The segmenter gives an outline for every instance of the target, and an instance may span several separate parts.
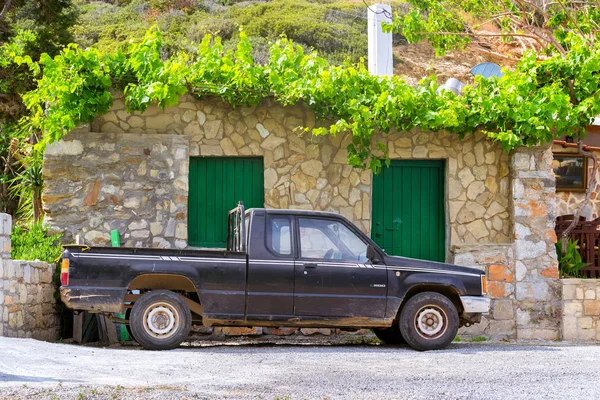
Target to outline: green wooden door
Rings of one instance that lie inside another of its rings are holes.
[[[392,160],[389,168],[384,168],[380,174],[373,176],[372,222],[371,234],[374,241],[389,254],[436,261],[445,261],[445,227],[444,204],[444,160]]]
[[[264,170],[262,158],[252,157],[191,157],[189,173],[188,224],[188,240],[190,246],[207,247],[226,247],[228,211],[236,206],[238,201],[243,201],[246,209],[254,207],[259,208],[264,207]]]

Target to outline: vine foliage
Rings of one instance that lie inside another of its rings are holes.
[[[143,111],[153,102],[164,108],[176,104],[181,94],[190,93],[196,96],[217,96],[235,106],[257,104],[267,97],[273,97],[284,106],[304,102],[320,117],[333,121],[326,127],[311,128],[313,135],[335,135],[351,133],[352,140],[348,147],[349,165],[380,171],[385,152],[384,144],[374,143],[373,136],[376,132],[389,133],[392,129],[404,131],[416,128],[433,131],[446,130],[462,136],[479,130],[508,150],[522,145],[531,146],[546,142],[565,134],[581,138],[592,117],[600,113],[599,88],[600,52],[583,38],[571,37],[568,53],[539,60],[535,52],[526,52],[514,71],[505,71],[503,78],[477,79],[458,96],[449,91],[436,92],[438,85],[434,77],[422,80],[418,87],[410,87],[401,77],[373,77],[362,64],[331,65],[315,52],[305,53],[302,48],[284,37],[271,45],[268,61],[264,66],[253,62],[251,42],[242,31],[237,49],[225,51],[219,37],[205,36],[195,54],[181,52],[167,59],[161,58],[162,34],[154,27],[137,43],[133,43],[125,50],[104,54],[93,48],[82,49],[72,43],[54,58],[43,55],[38,63],[28,62],[33,71],[42,70],[37,88],[22,97],[31,114],[24,123],[42,132],[38,149],[61,138],[76,126],[108,111],[112,103],[112,90],[124,90],[127,109]]]
[[[548,141],[558,133],[578,138],[578,153],[592,160],[592,178],[583,200],[578,206],[573,221],[562,233],[562,255],[567,253],[567,238],[589,202],[597,181],[598,159],[594,153],[585,150],[581,140],[592,117],[598,115],[600,105],[599,90],[600,63],[598,42],[600,6],[599,0],[584,1],[572,0],[544,1],[480,0],[408,0],[410,10],[403,16],[395,14],[393,22],[384,26],[385,30],[401,33],[411,42],[428,41],[439,55],[452,48],[463,48],[469,44],[474,44],[482,37],[500,37],[504,41],[519,44],[525,52],[516,72],[521,72],[521,83],[512,90],[499,86],[500,91],[489,93],[499,95],[499,108],[488,110],[494,112],[500,111],[497,128],[500,135],[511,136],[516,130],[504,124],[507,107],[519,102],[513,113],[517,123],[517,135],[527,145],[537,141]],[[532,90],[537,90],[539,96],[528,96]]]

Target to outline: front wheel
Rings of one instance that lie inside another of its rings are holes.
[[[456,336],[459,326],[459,319],[457,310],[453,303],[447,297],[435,292],[424,292],[411,297],[404,306],[401,312],[400,319],[400,330],[404,338],[409,345],[415,349],[421,351],[442,349],[449,345]]]
[[[154,290],[143,295],[139,300],[135,302],[130,315],[130,327],[136,341],[146,349],[155,350],[166,350],[175,348],[188,337],[191,327],[191,313],[184,299],[175,293],[167,290]]]

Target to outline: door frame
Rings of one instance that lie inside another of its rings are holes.
[[[192,170],[193,160],[208,160],[212,159],[219,160],[238,160],[242,159],[245,160],[251,159],[260,161],[262,168],[261,173],[262,181],[260,185],[260,189],[262,201],[260,208],[264,207],[265,196],[264,181],[264,156],[260,155],[224,155],[220,156],[190,156],[188,160],[189,163],[188,168],[188,195],[186,219],[187,224],[186,228],[187,234],[187,246],[190,248],[218,248],[206,244],[206,242],[202,242],[190,243],[192,222],[194,222],[190,217],[192,206],[192,198],[191,194],[192,180]],[[236,199],[231,205],[225,208],[228,210],[236,206],[238,201],[244,199]],[[246,209],[249,209],[248,204],[246,204]]]
[[[443,180],[444,178],[443,187],[443,201],[444,223],[444,233],[445,231],[444,245],[445,263],[453,263],[453,255],[450,250],[451,244],[451,227],[449,213],[449,199],[448,195],[449,191],[448,185],[449,179],[449,158],[429,158],[425,159],[403,158],[391,158],[390,161],[441,161],[443,164]],[[371,196],[369,196],[370,208],[370,219],[368,236],[372,241],[373,211],[374,183],[375,174],[371,171]],[[385,166],[385,160],[381,160],[383,168],[389,168]]]

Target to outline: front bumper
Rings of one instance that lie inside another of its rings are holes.
[[[108,313],[123,312],[123,300],[127,290],[126,288],[107,288],[78,286],[62,286],[60,289],[61,299],[68,308],[74,310],[89,311],[104,312]]]
[[[481,296],[459,296],[463,306],[463,312],[466,314],[489,314],[491,301],[490,298],[485,297]]]

